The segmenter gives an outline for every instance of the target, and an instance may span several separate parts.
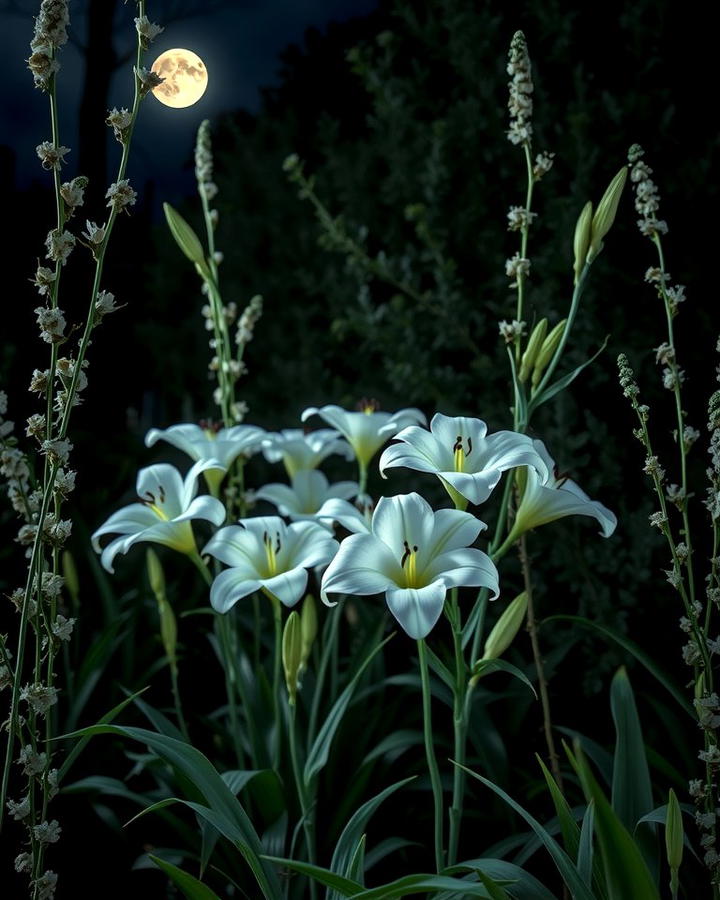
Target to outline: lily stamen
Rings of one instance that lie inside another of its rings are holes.
[[[266,530],[263,534],[263,542],[265,547],[268,571],[270,576],[277,574],[277,555],[280,551],[281,547],[280,535],[278,531],[276,534],[276,539],[274,544],[271,536]]]
[[[401,561],[401,567],[404,568],[407,561],[406,578],[408,587],[417,587],[417,571],[416,558],[419,546],[415,545],[411,548],[405,539],[403,543],[405,549]]]

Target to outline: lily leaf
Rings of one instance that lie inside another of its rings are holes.
[[[534,395],[528,403],[527,408],[528,418],[540,406],[570,385],[582,371],[594,361],[604,350],[609,340],[608,335],[594,355],[570,372],[547,387],[541,392]]]
[[[461,766],[466,772],[484,784],[499,796],[527,822],[549,852],[565,883],[570,890],[574,900],[595,900],[593,895],[580,876],[573,861],[568,855],[537,820],[498,786],[464,766]]]
[[[495,658],[497,659],[479,660],[473,667],[473,675],[482,677],[495,671],[502,671],[510,674],[528,686],[537,700],[537,694],[532,683],[529,679],[520,669],[503,659]]]
[[[361,677],[373,659],[382,648],[394,635],[391,634],[371,651],[361,665],[350,682],[340,695],[330,711],[311,748],[304,768],[303,779],[308,788],[312,781],[324,767],[328,759],[330,746]]]
[[[187,900],[220,900],[216,894],[208,887],[193,876],[174,865],[156,856],[149,855],[149,857],[159,868],[165,872],[173,883],[180,889]]]

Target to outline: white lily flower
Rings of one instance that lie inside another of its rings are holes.
[[[176,468],[167,464],[156,464],[139,471],[136,483],[138,501],[115,512],[92,536],[92,544],[96,552],[101,552],[99,537],[115,532],[121,534],[102,549],[101,564],[107,571],[113,572],[113,560],[118,553],[126,553],[134,544],[144,541],[159,543],[189,555],[198,553],[191,525],[191,519],[204,519],[218,526],[223,523],[226,513],[221,501],[206,495],[196,497],[198,475],[205,469],[217,464],[217,460],[206,460],[197,463],[191,468],[184,480]]]
[[[294,606],[305,593],[308,577],[306,569],[328,563],[338,550],[338,542],[328,535],[327,529],[314,522],[302,521],[287,525],[279,516],[244,518],[238,525],[221,528],[211,539],[203,550],[230,567],[216,577],[211,587],[210,598],[213,609],[224,614],[239,600],[261,588],[288,607]]]
[[[351,533],[371,533],[372,527],[372,514],[373,506],[370,498],[365,494],[354,503],[350,503],[343,499],[332,499],[326,500],[316,514],[314,518],[324,523],[338,523]],[[365,502],[361,503],[362,509],[355,504],[360,503],[362,498]]]
[[[544,472],[544,463],[534,448],[532,440],[526,435],[510,431],[501,431],[487,435],[487,425],[479,419],[464,417],[451,417],[438,413],[432,419],[429,430],[415,426],[404,428],[395,438],[400,442],[385,449],[380,459],[380,472],[385,477],[385,469],[392,467],[403,467],[436,474],[440,478],[455,504],[462,507],[463,503],[458,497],[476,504],[485,502],[506,470],[523,465],[539,467]]]
[[[511,531],[501,550],[507,547],[525,532],[559,518],[571,515],[582,515],[594,517],[600,524],[602,537],[610,537],[616,528],[617,520],[615,514],[598,501],[592,501],[577,484],[564,475],[560,475],[556,465],[542,441],[533,440],[535,449],[544,462],[545,474],[531,467],[527,468],[527,480]]]
[[[280,432],[268,433],[263,441],[263,454],[269,463],[283,461],[289,478],[293,477],[298,471],[316,469],[324,459],[335,453],[342,455],[347,461],[353,458],[353,450],[335,429],[318,429],[307,433],[302,429],[284,429]]]
[[[448,588],[464,586],[487,587],[492,591],[494,600],[499,592],[497,568],[485,553],[469,546],[486,526],[472,515],[456,509],[433,510],[425,500],[416,493],[380,499],[373,515],[371,533],[352,534],[342,542],[337,555],[326,570],[322,580],[321,596],[326,605],[334,605],[327,598],[328,593],[340,592],[358,596],[385,592],[387,604],[393,616],[412,639],[425,638],[440,617]]]
[[[344,481],[330,485],[325,475],[317,469],[299,470],[292,478],[292,486],[278,483],[266,485],[255,492],[255,498],[267,500],[275,505],[281,514],[289,517],[294,520],[317,519],[317,513],[328,499],[339,498],[346,501],[359,493],[359,487],[356,482]]]
[[[363,401],[362,411],[347,411],[336,405],[328,405],[320,408],[314,407],[307,408],[302,414],[301,418],[303,422],[313,415],[317,414],[343,435],[351,446],[362,469],[366,469],[369,462],[379,448],[402,428],[411,423],[426,423],[426,416],[417,408],[406,408],[393,413],[378,411],[375,402]]]
[[[203,427],[192,424],[178,424],[163,430],[153,428],[149,430],[145,438],[146,446],[151,447],[159,440],[163,440],[183,451],[195,461],[214,459],[216,466],[205,468],[205,477],[212,492],[217,494],[217,489],[225,474],[239,456],[244,453],[249,454],[257,451],[266,433],[262,428],[251,425],[239,425],[228,428]]]

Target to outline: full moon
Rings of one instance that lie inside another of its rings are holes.
[[[183,108],[194,104],[200,99],[206,90],[208,79],[207,69],[200,57],[190,50],[175,48],[163,52],[152,65],[152,71],[164,79],[163,83],[153,89],[152,93],[162,104],[175,108]]]

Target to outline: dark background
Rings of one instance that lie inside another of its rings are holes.
[[[304,407],[336,402],[350,409],[362,395],[377,396],[385,410],[417,404],[427,412],[479,415],[495,430],[509,425],[506,364],[496,325],[515,308],[503,267],[519,242],[504,230],[506,209],[524,202],[523,154],[506,141],[506,50],[515,29],[524,28],[535,70],[535,151],[553,150],[557,164],[537,189],[538,224],[532,232],[530,314],[559,320],[568,306],[574,220],[587,199],[597,201],[636,140],[644,146],[662,195],[661,213],[672,229],[665,243],[673,281],[688,284],[688,299],[676,324],[687,387],[688,423],[702,430],[716,362],[714,347],[720,322],[711,275],[715,255],[718,139],[713,93],[716,50],[700,4],[644,1],[576,7],[563,3],[382,2],[374,3],[219,3],[191,16],[192,3],[164,4],[177,20],[153,43],[148,61],[170,46],[188,46],[203,58],[211,75],[207,95],[196,107],[170,111],[149,97],[143,105],[128,175],[141,196],[129,219],[119,221],[108,255],[105,283],[127,307],[106,320],[94,336],[85,404],[73,419],[78,471],[73,548],[83,577],[94,583],[86,536],[129,496],[137,469],[162,455],[142,445],[145,430],[212,415],[199,284],[161,222],[161,202],[170,200],[200,229],[192,157],[196,126],[205,116],[213,121],[224,297],[243,306],[255,292],[265,295],[266,311],[247,354],[249,372],[240,392],[250,405],[249,421],[271,428],[295,426]],[[634,423],[615,381],[616,353],[627,352],[654,413],[658,448],[669,460],[672,446],[669,397],[661,388],[652,350],[665,338],[662,312],[642,273],[654,262],[653,247],[638,234],[628,191],[595,269],[570,351],[569,365],[580,364],[609,335],[608,348],[574,386],[534,423],[564,471],[619,515],[617,535],[603,542],[585,520],[559,522],[538,531],[532,543],[541,615],[579,612],[629,635],[683,682],[676,598],[664,581],[667,550],[645,524],[654,507],[642,472],[643,452],[629,433]],[[45,366],[45,349],[35,337],[36,294],[28,282],[54,214],[48,176],[39,166],[33,147],[50,135],[45,101],[24,67],[32,21],[7,10],[2,15],[0,170],[7,234],[0,375],[11,397],[10,417],[21,423],[35,409],[25,390],[32,368]],[[115,73],[111,52],[121,57],[132,47],[134,4],[72,3],[76,38],[96,52],[88,79],[85,52],[72,45],[63,50],[60,89],[62,142],[72,147],[66,171],[105,185],[119,149],[102,123],[107,105],[131,105],[128,65]],[[691,771],[697,736],[680,727],[667,734],[668,710],[653,681],[617,649],[557,623],[544,628],[558,721],[613,743],[606,691],[617,664],[629,663],[650,745],[682,771]],[[382,252],[390,270],[436,300],[427,310],[333,248],[281,169],[288,153],[297,152],[317,176],[317,192],[373,261]],[[136,690],[153,664],[138,648],[156,632],[152,604],[137,586],[140,554],[120,563],[112,587],[120,604],[135,604],[136,664],[114,657],[82,719],[87,723],[117,702],[119,684]],[[539,709],[516,696],[498,717],[510,746],[514,734],[532,734],[508,772],[532,794],[531,749],[542,750]],[[83,315],[88,269],[78,249],[67,269],[67,318]],[[102,634],[108,607],[89,599],[77,653]],[[408,203],[426,205],[427,223],[444,266],[404,214]],[[1,552],[0,590],[10,590],[22,573],[10,541]],[[128,831],[113,850],[131,861],[141,852],[139,832]],[[699,443],[690,462],[698,500],[701,496],[705,451]],[[80,219],[105,216],[98,188]],[[255,484],[279,474],[253,462]],[[502,571],[510,592],[518,576],[510,559]],[[87,755],[87,773],[106,769],[103,757]],[[96,815],[67,801],[66,816]],[[163,24],[162,6],[152,5],[148,16]],[[673,776],[656,760],[664,789]],[[187,659],[202,658],[188,638]],[[117,896],[139,881],[129,874]],[[408,489],[400,474],[388,489]],[[112,29],[101,20],[115,7]],[[389,490],[375,478],[371,491]]]

